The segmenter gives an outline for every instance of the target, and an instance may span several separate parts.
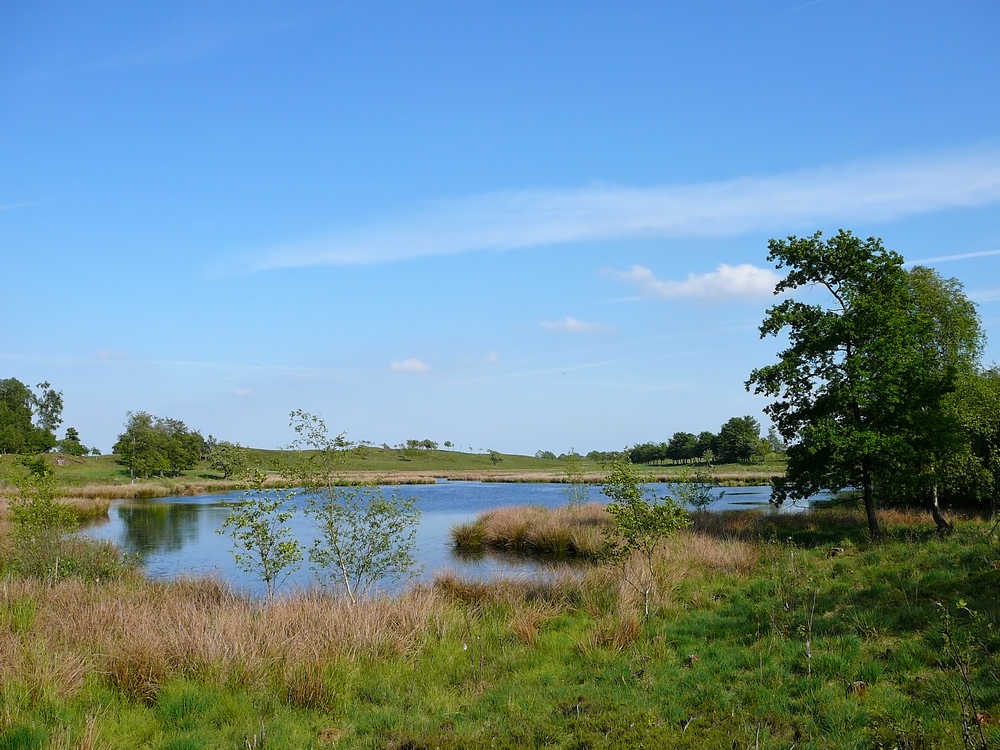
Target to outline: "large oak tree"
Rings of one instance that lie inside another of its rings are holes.
[[[775,287],[775,295],[802,289],[819,300],[811,303],[788,297],[768,310],[760,329],[761,337],[786,333],[789,342],[774,364],[754,370],[745,386],[776,400],[764,408],[785,440],[790,441],[786,478],[775,486],[775,499],[804,498],[823,490],[837,491],[851,486],[861,492],[872,536],[879,536],[876,491],[904,477],[910,492],[920,493],[939,484],[949,457],[961,449],[961,432],[949,415],[949,395],[955,392],[963,372],[976,370],[983,337],[974,306],[966,300],[957,281],[944,282],[928,269],[905,270],[901,255],[885,248],[879,238],[861,239],[843,230],[826,241],[819,232],[808,238],[771,239],[768,259],[789,273]]]

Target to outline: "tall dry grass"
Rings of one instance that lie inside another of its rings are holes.
[[[84,522],[107,516],[112,502],[110,499],[95,497],[73,497],[61,497],[57,501],[70,507],[79,522]],[[5,523],[9,510],[10,500],[9,496],[0,496],[0,533],[7,530]]]
[[[19,682],[72,695],[88,673],[98,673],[127,695],[151,702],[166,679],[174,675],[192,676],[218,685],[286,691],[292,703],[323,703],[324,675],[330,666],[407,652],[418,647],[430,633],[450,622],[447,608],[431,589],[417,589],[399,598],[365,600],[357,603],[317,593],[303,593],[266,606],[234,595],[225,585],[210,578],[172,582],[92,586],[73,579],[50,585],[27,580],[7,580],[0,584],[0,612],[13,611],[25,601],[33,602],[34,614],[29,627],[12,628],[12,618],[0,617],[0,644],[5,658],[0,661],[0,683]]]
[[[868,527],[863,509],[848,507],[837,507],[805,511],[800,513],[772,513],[753,510],[713,512],[700,514],[697,519],[698,530],[705,534],[718,537],[754,540],[806,532],[854,531]],[[896,527],[914,528],[933,527],[933,521],[927,512],[913,509],[884,509],[877,512],[880,522],[887,530]]]

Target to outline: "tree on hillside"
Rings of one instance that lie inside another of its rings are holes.
[[[223,479],[228,479],[233,476],[237,476],[247,473],[250,467],[250,462],[248,450],[238,443],[233,443],[226,441],[214,441],[214,445],[209,449],[207,457],[210,467],[223,473]]]
[[[113,452],[120,456],[119,462],[127,466],[133,480],[136,476],[147,478],[156,474],[162,475],[167,474],[177,475],[182,471],[193,467],[200,457],[204,441],[199,432],[188,429],[182,421],[155,417],[145,412],[128,412],[125,429],[113,447]]]
[[[926,425],[930,415],[941,414],[944,397],[956,389],[957,368],[930,366],[936,346],[943,362],[971,361],[977,347],[958,349],[949,334],[953,326],[934,305],[921,304],[899,254],[886,250],[878,238],[861,239],[844,230],[825,242],[820,232],[805,238],[771,239],[768,259],[789,272],[775,287],[776,294],[807,287],[825,290],[827,297],[822,303],[810,304],[790,298],[770,308],[760,328],[761,338],[787,331],[789,346],[778,354],[778,363],[753,370],[746,384],[747,389],[777,399],[764,408],[783,439],[790,442],[786,478],[774,486],[776,503],[789,498],[805,498],[823,489],[835,491],[852,486],[861,492],[872,537],[880,535],[875,503],[877,491],[929,457],[927,444],[911,448],[915,425]],[[939,290],[961,310],[960,290],[953,286]]]
[[[73,426],[66,429],[65,437],[57,443],[57,450],[61,453],[76,456],[83,456],[89,454],[89,449],[82,444],[78,431]]]
[[[51,388],[47,381],[37,385],[38,393],[34,392],[16,378],[0,379],[0,453],[13,453],[17,454],[46,452],[57,445],[55,431],[61,423],[63,403],[62,393]]]

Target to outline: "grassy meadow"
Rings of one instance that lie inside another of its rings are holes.
[[[753,512],[708,514],[664,545],[655,561],[654,607],[647,621],[637,596],[614,566],[586,563],[526,580],[468,581],[448,572],[397,597],[350,602],[318,591],[298,592],[268,605],[238,596],[214,579],[149,582],[109,548],[91,549],[63,542],[45,553],[62,557],[62,566],[41,565],[33,575],[18,568],[19,549],[0,550],[0,748],[528,748],[980,748],[1000,745],[1000,636],[995,625],[1000,611],[1000,552],[993,529],[983,521],[961,520],[954,535],[940,539],[925,515],[885,511],[886,539],[869,542],[861,513],[845,508],[776,516]],[[557,537],[582,526],[601,528],[598,509],[586,506],[541,517],[531,508],[483,524],[493,530],[546,527]]]

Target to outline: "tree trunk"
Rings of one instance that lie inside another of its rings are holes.
[[[862,464],[862,485],[865,508],[870,534],[873,540],[880,538],[880,532],[879,525],[875,509],[874,498],[871,474],[871,469],[868,461],[864,460]]]
[[[931,509],[931,514],[937,526],[938,533],[942,535],[949,535],[953,530],[953,526],[942,515],[940,509],[938,495],[938,488],[935,484],[932,489]]]

